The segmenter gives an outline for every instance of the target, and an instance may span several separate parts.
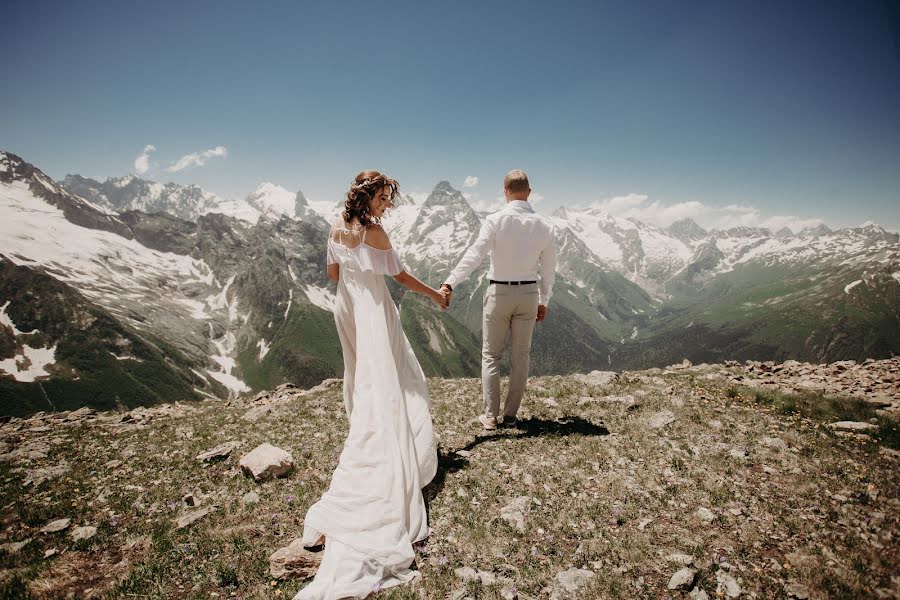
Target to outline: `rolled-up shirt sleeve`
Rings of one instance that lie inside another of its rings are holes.
[[[465,253],[457,265],[451,272],[445,282],[454,287],[461,281],[468,277],[482,262],[484,258],[492,248],[494,243],[494,227],[490,219],[485,219],[481,227],[478,237],[474,243]]]
[[[556,239],[555,230],[551,228],[549,239],[547,244],[540,255],[540,286],[539,303],[543,305],[548,305],[552,293],[552,289],[555,279],[555,274],[557,259]]]

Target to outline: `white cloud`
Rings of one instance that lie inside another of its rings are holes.
[[[155,146],[147,144],[140,155],[135,159],[133,164],[135,173],[139,175],[142,175],[148,171],[150,167],[149,153],[156,150]]]
[[[465,188],[469,188],[474,187],[478,185],[479,180],[477,176],[470,176],[472,175],[466,177],[462,187]]]
[[[192,166],[203,166],[210,158],[223,157],[227,157],[227,149],[223,146],[215,146],[217,147],[201,152],[188,154],[180,158],[165,170],[169,172],[176,172]]]
[[[589,208],[600,209],[615,217],[624,218],[632,218],[645,223],[666,227],[676,221],[689,217],[703,227],[709,229],[725,229],[738,226],[765,227],[773,231],[777,231],[786,226],[796,233],[806,227],[814,226],[824,222],[819,218],[793,216],[789,215],[763,216],[759,209],[750,205],[734,204],[718,207],[708,205],[698,201],[688,201],[670,204],[650,200],[646,194],[630,194],[596,201],[588,205]]]

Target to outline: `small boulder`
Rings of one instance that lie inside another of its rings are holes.
[[[689,590],[693,587],[697,572],[693,569],[687,567],[683,567],[677,571],[671,576],[667,586],[671,590]]]
[[[648,423],[651,428],[656,429],[661,429],[675,421],[675,415],[670,411],[665,410],[658,412],[651,416]]]
[[[286,475],[292,471],[294,466],[292,454],[268,443],[263,443],[241,458],[240,465],[243,472],[258,482]]]
[[[861,433],[876,431],[879,429],[877,425],[871,423],[852,421],[840,421],[838,422],[832,423],[828,426],[837,431],[843,431]]]
[[[229,456],[231,452],[240,446],[241,442],[232,440],[218,445],[196,456],[196,459],[205,462],[211,462],[219,459],[223,459]]]
[[[525,515],[531,503],[531,498],[527,496],[516,497],[512,502],[500,509],[500,518],[508,523],[522,533],[525,529],[524,524]]]
[[[182,515],[176,519],[176,529],[184,529],[213,511],[218,507],[212,505],[188,512]]]
[[[297,537],[291,544],[276,551],[269,557],[270,573],[275,579],[285,579],[291,577],[298,577],[302,579],[306,579],[314,576],[321,562],[321,553],[314,553],[303,547],[302,539]]]
[[[61,518],[53,521],[47,524],[39,530],[42,533],[53,533],[61,531],[69,527],[71,523],[71,518]]]
[[[73,529],[70,533],[70,535],[73,541],[77,541],[86,540],[91,538],[98,532],[97,527],[91,526],[80,526]]]

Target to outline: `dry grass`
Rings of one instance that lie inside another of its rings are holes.
[[[441,440],[441,470],[426,492],[433,535],[419,553],[420,579],[415,585],[378,594],[378,598],[498,598],[515,588],[520,598],[544,598],[558,573],[574,566],[595,573],[579,598],[637,598],[688,597],[666,589],[669,578],[680,566],[666,560],[673,552],[693,555],[700,586],[714,598],[720,571],[736,579],[745,597],[780,598],[787,583],[804,583],[812,597],[898,597],[898,459],[880,450],[878,443],[837,437],[817,419],[758,400],[749,389],[733,389],[715,368],[627,373],[610,385],[593,386],[565,376],[532,379],[518,426],[485,434],[474,419],[480,404],[480,382],[473,380],[432,380],[433,415]],[[20,431],[20,444],[40,434],[49,444],[48,455],[27,468],[68,462],[68,471],[35,487],[21,487],[27,474],[0,462],[3,541],[34,540],[16,554],[0,554],[0,598],[88,596],[158,598],[290,598],[303,584],[298,581],[273,582],[268,573],[268,555],[300,535],[306,508],[325,490],[346,433],[339,386],[283,405],[253,423],[241,419],[247,405],[207,402],[191,415],[157,418],[138,428],[92,423],[33,434]],[[298,468],[287,478],[257,485],[243,476],[236,465],[240,456],[265,441],[293,452]],[[99,533],[89,541],[72,543],[66,533],[40,534],[37,530],[48,521],[66,516],[76,525],[98,525]],[[216,505],[218,509],[185,530],[175,530],[174,519],[184,511],[181,498],[190,492],[201,506]],[[227,460],[207,466],[195,461],[196,454],[232,438],[244,442]],[[502,507],[521,496],[528,497],[522,531],[499,517]],[[454,572],[464,566],[496,575],[498,583],[464,582]],[[670,410],[675,420],[662,428],[650,427],[652,415]],[[259,493],[260,503],[245,506],[240,499],[248,490]],[[709,523],[697,514],[701,507],[713,512]],[[116,469],[104,466],[114,459],[123,462]],[[43,553],[52,547],[58,552],[46,560]]]

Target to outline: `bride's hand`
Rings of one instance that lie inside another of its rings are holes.
[[[432,289],[431,299],[435,301],[435,303],[443,309],[448,308],[449,304],[449,297],[444,294],[438,290]]]

